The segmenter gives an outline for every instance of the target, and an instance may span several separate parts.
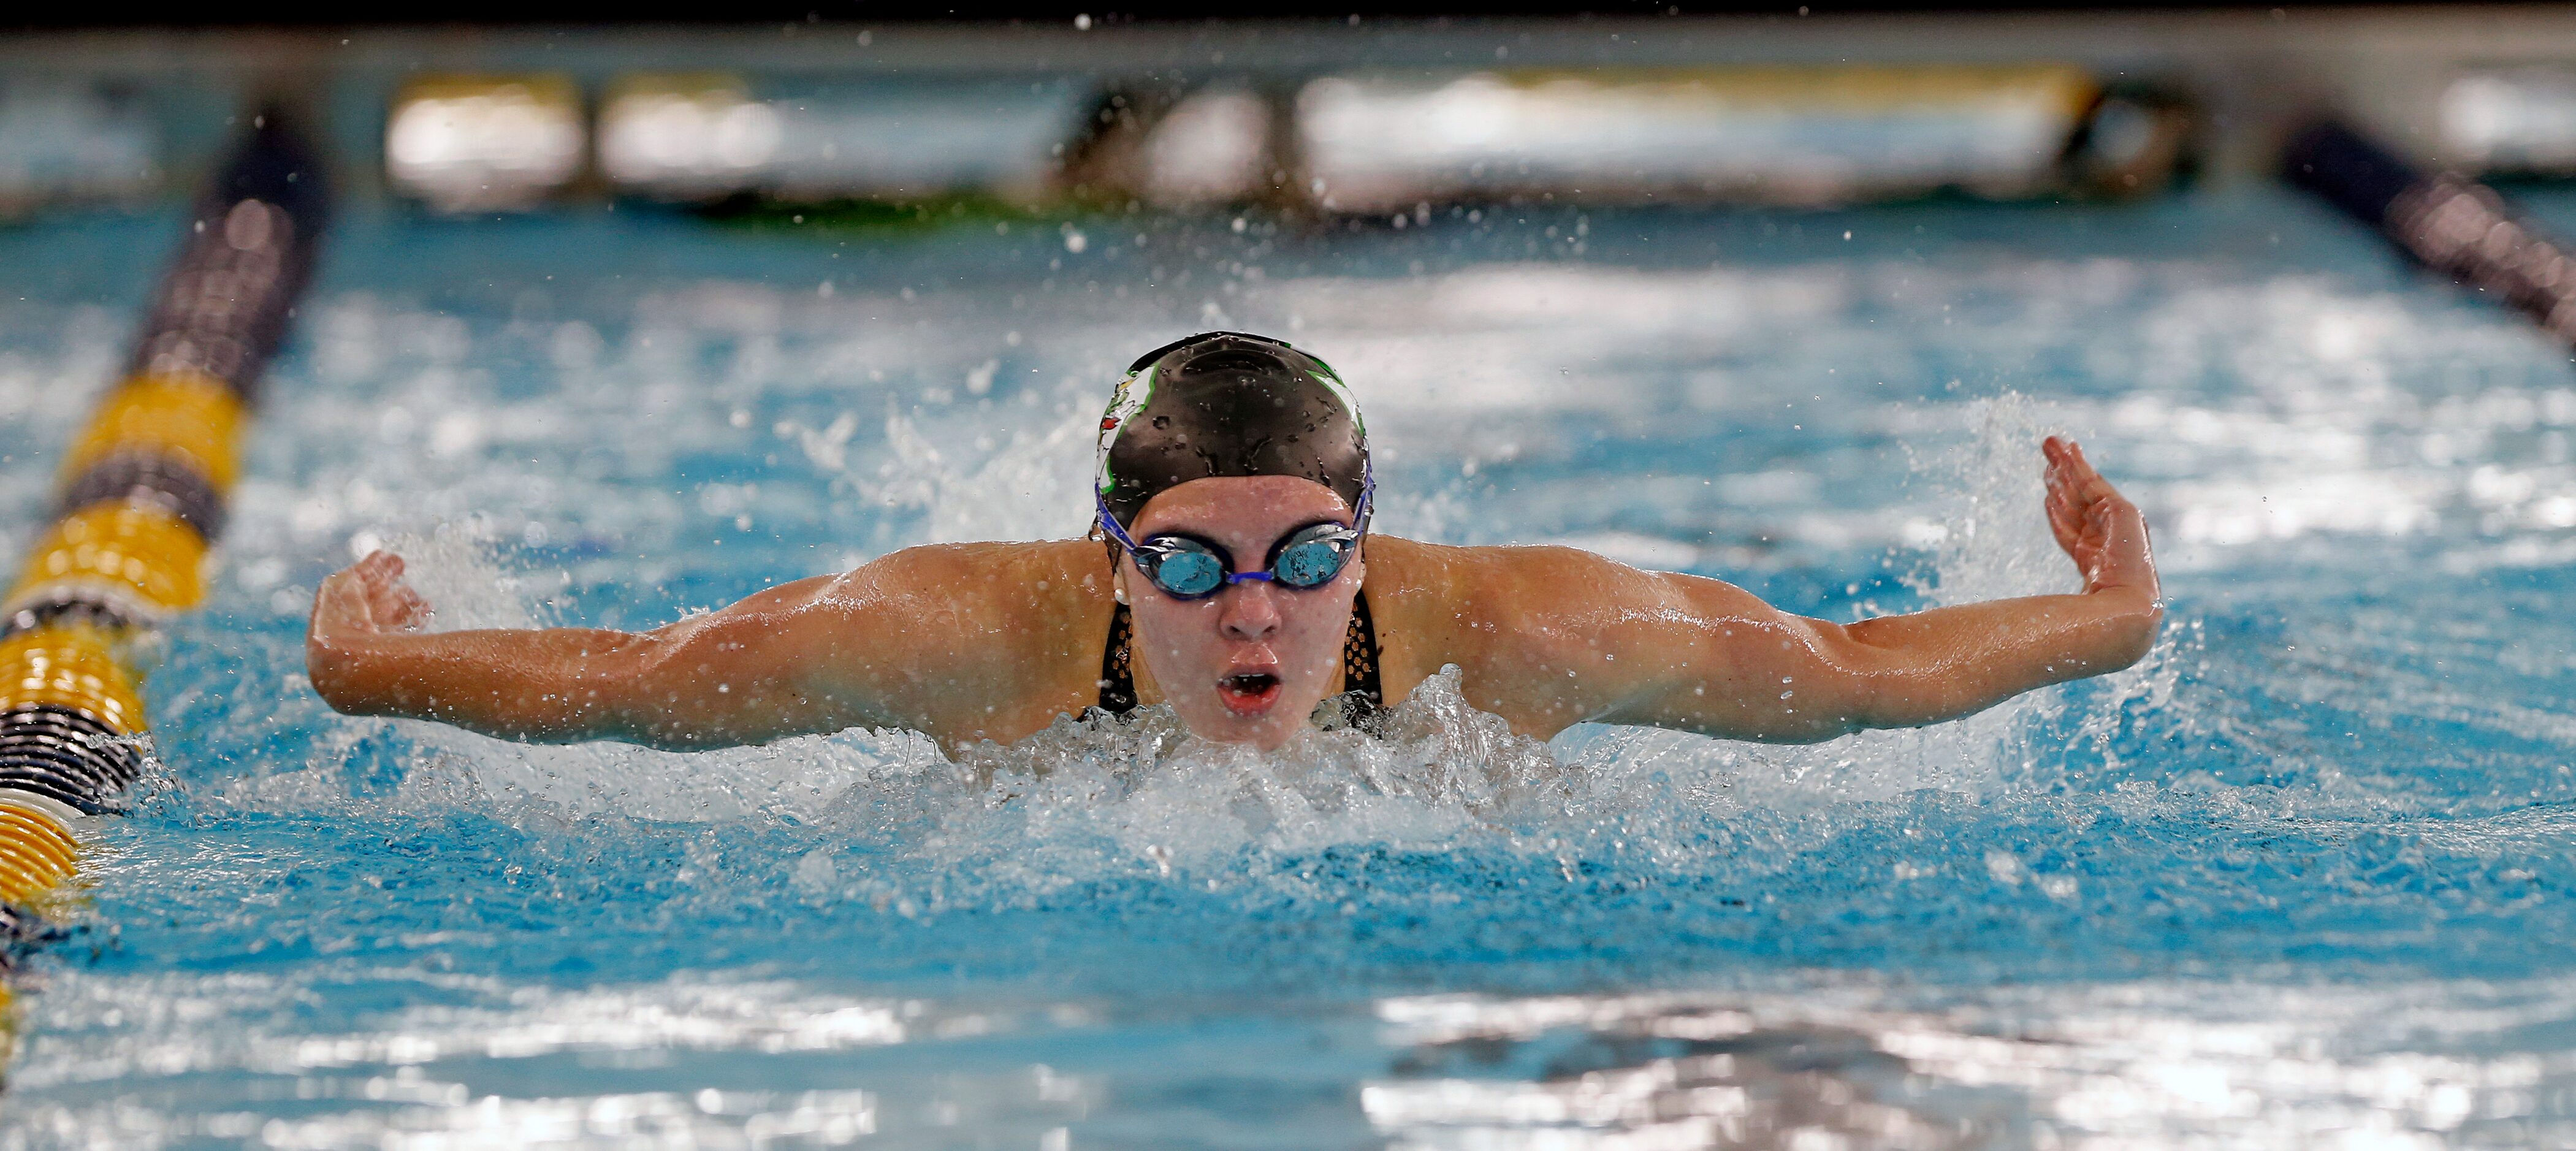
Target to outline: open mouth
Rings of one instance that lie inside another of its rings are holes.
[[[1276,701],[1282,686],[1280,676],[1265,672],[1244,672],[1226,676],[1218,681],[1219,695],[1228,708],[1238,714],[1258,714],[1265,711]]]

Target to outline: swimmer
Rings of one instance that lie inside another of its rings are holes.
[[[1347,389],[1325,363],[1278,340],[1223,331],[1194,336],[1142,356],[1119,385],[1097,435],[1095,521],[1088,539],[909,547],[842,574],[796,581],[646,633],[574,628],[424,632],[430,605],[402,582],[402,560],[379,550],[321,584],[307,635],[310,679],[323,698],[342,713],[423,718],[531,743],[613,739],[667,749],[708,749],[860,727],[918,729],[952,749],[1028,737],[1062,716],[1166,704],[1197,738],[1275,748],[1308,729],[1330,696],[1352,717],[1399,703],[1429,676],[1454,663],[1467,701],[1542,740],[1577,722],[1658,726],[1741,740],[1812,743],[1864,729],[1922,726],[1970,714],[2037,687],[2127,668],[2150,650],[2162,613],[2145,521],[2070,441],[2047,439],[2045,517],[2082,578],[2082,592],[1984,602],[1841,624],[1790,615],[1721,580],[1638,569],[1571,547],[1444,547],[1369,531],[1376,491],[1364,425]]]

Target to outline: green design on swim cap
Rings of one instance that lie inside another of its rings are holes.
[[[1314,362],[1323,370],[1308,373],[1326,386],[1343,405],[1364,440],[1366,435],[1365,423],[1358,405],[1344,382],[1339,379],[1332,368],[1316,357]]]
[[[1097,433],[1095,487],[1097,491],[1105,495],[1113,489],[1114,481],[1111,465],[1111,450],[1126,425],[1152,398],[1157,364],[1148,364],[1140,371],[1132,371],[1118,382]]]

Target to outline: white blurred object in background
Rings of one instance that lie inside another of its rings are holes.
[[[448,212],[531,209],[556,195],[579,177],[585,161],[586,133],[580,94],[571,80],[557,76],[433,76],[413,80],[397,93],[385,130],[386,173],[395,190]]]
[[[1272,112],[1269,102],[1246,87],[1220,86],[1201,89],[1183,98],[1154,124],[1143,143],[1141,191],[1145,199],[1159,206],[1181,208],[1233,204],[1253,199],[1272,186]]]
[[[659,199],[704,200],[754,193],[786,200],[899,199],[977,191],[1020,201],[1043,196],[1084,115],[1084,89],[1065,80],[959,80],[847,85],[797,96],[756,97],[740,84],[717,77],[634,77],[621,81],[601,114],[602,169],[620,192]]]
[[[2100,90],[2086,74],[2067,66],[2005,67],[1789,67],[1644,71],[1476,73],[1440,81],[1336,76],[1313,80],[1299,95],[1296,112],[1306,191],[1327,210],[1382,212],[1425,200],[1550,195],[1559,201],[1634,202],[1720,198],[1820,205],[1951,187],[1989,196],[2025,196],[2055,180],[2059,158]]]
[[[676,200],[713,199],[749,188],[777,157],[784,133],[779,109],[754,100],[741,80],[727,75],[672,76],[640,75],[621,79],[601,107],[598,129],[598,154],[603,175],[620,189],[653,198]]]
[[[21,81],[0,92],[0,216],[15,216],[52,203],[132,198],[148,192],[157,183],[159,135],[153,122],[133,101],[115,98],[83,85],[39,85]]]
[[[2456,77],[2444,90],[2437,106],[2441,149],[2446,160],[2472,171],[2576,172],[2576,68],[2534,67],[2475,72]]]

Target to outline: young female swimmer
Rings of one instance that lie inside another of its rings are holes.
[[[1062,715],[1167,703],[1197,737],[1275,748],[1300,731],[1331,694],[1360,711],[1397,702],[1446,664],[1460,665],[1467,700],[1540,739],[1582,720],[1667,727],[1738,739],[1813,743],[1864,728],[1920,726],[1966,715],[2040,686],[2126,668],[2148,652],[2162,613],[2145,522],[2069,441],[2046,441],[2047,521],[2083,577],[2083,591],[1949,607],[1843,625],[1789,615],[1720,580],[1639,570],[1567,547],[1446,547],[1366,532],[1374,492],[1364,428],[1345,388],[1325,364],[1276,340],[1209,332],[1148,353],[1120,384],[1099,432],[1095,539],[912,547],[847,572],[773,587],[725,609],[640,634],[586,629],[421,632],[430,607],[402,582],[400,558],[378,551],[321,584],[307,639],[311,682],[340,712],[433,719],[508,739],[547,742],[612,739],[677,750],[722,747],[862,726],[919,729],[950,747],[1029,736]]]

